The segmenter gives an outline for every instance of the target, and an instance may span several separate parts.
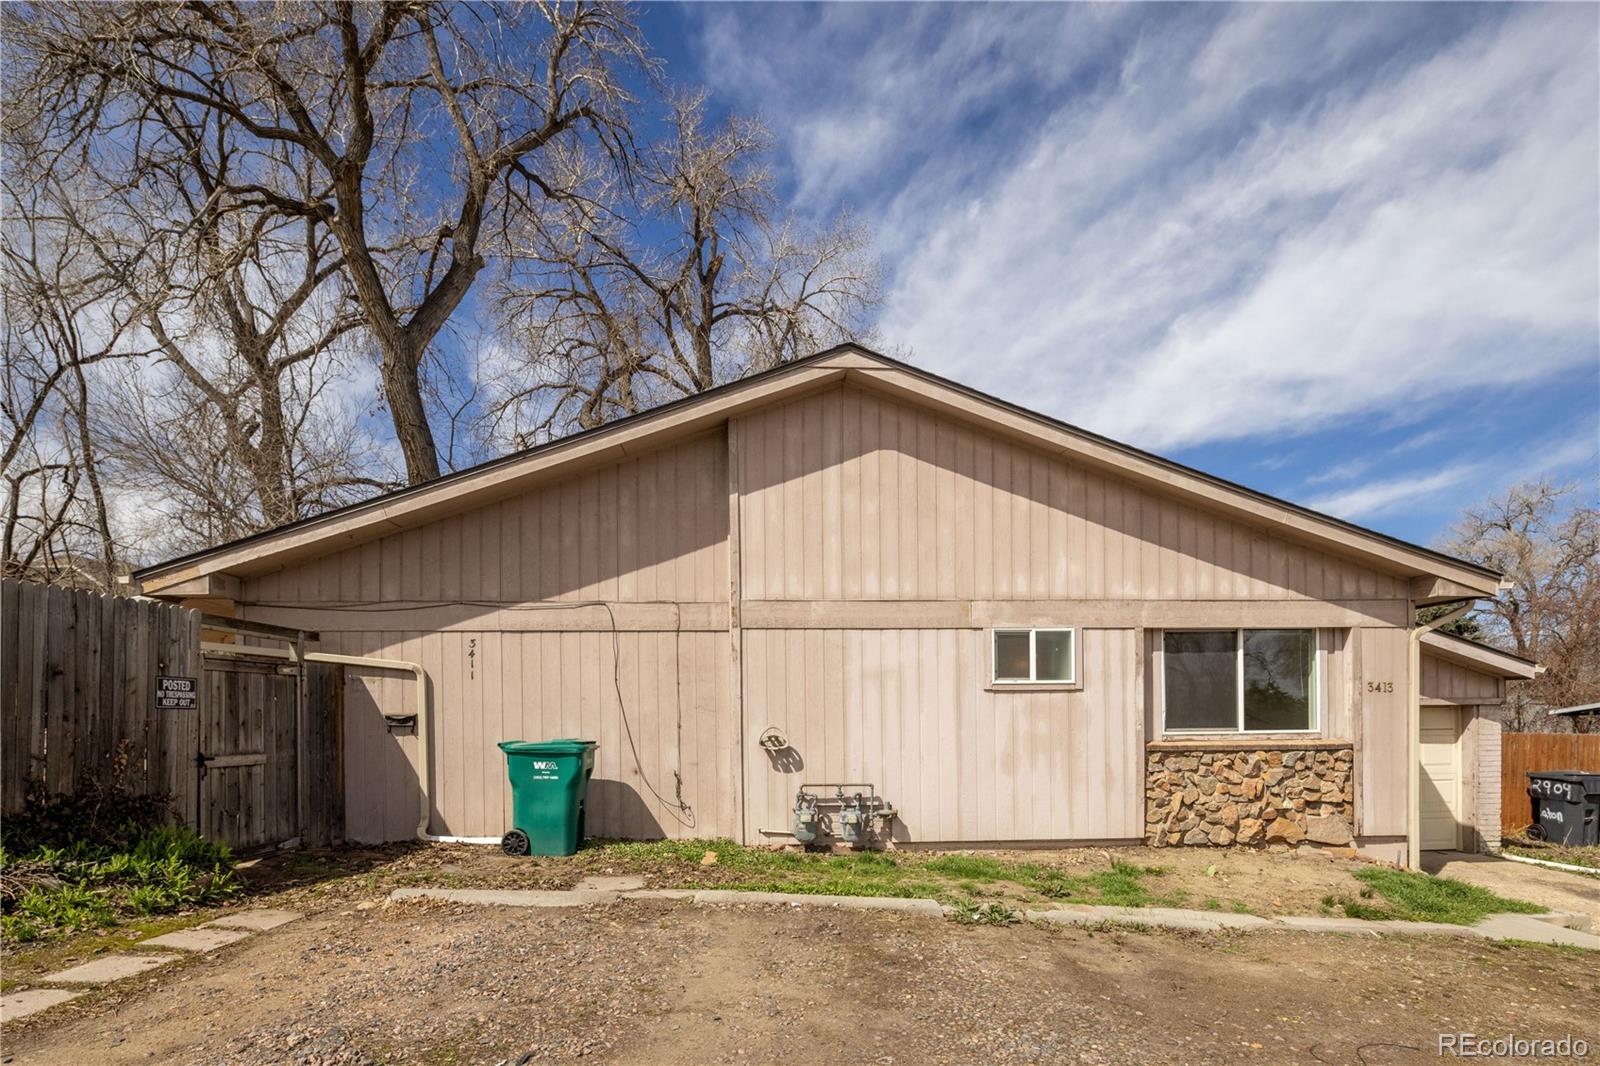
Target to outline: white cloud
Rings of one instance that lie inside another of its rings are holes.
[[[1227,9],[1215,26],[1195,8],[1126,33],[1130,9],[1014,8],[1015,19],[957,9],[947,23],[907,13],[904,32],[878,32],[861,58],[806,82],[787,79],[867,16],[827,9],[822,29],[736,40],[737,8],[713,19],[723,73],[743,83],[747,101],[779,107],[794,135],[798,187],[806,198],[867,196],[894,274],[879,333],[930,368],[1114,436],[1159,449],[1265,434],[1280,438],[1377,416],[1393,424],[1413,421],[1465,391],[1545,380],[1600,357],[1600,89],[1592,8],[1499,9],[1440,47],[1423,10],[1389,7],[1324,9],[1282,5]],[[1115,77],[1095,73],[1095,52],[1115,49]]]
[[[1358,519],[1386,512],[1405,505],[1412,505],[1433,495],[1461,485],[1474,475],[1478,468],[1472,465],[1462,465],[1422,474],[1369,483],[1340,492],[1312,499],[1306,504],[1312,509],[1347,519]]]

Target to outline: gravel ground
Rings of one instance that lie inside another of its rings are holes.
[[[6,1051],[15,1064],[168,1062],[260,1064],[604,1062],[680,1065],[705,1063],[1234,1062],[1381,1063],[1437,1061],[1433,1034],[1443,1031],[1600,1039],[1600,962],[1593,955],[1448,940],[1258,934],[1206,937],[1017,926],[977,927],[895,914],[749,905],[713,909],[644,900],[556,912],[418,902],[335,909],[6,1029]]]

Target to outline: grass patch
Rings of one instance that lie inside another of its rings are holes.
[[[1328,896],[1322,900],[1324,913],[1341,912],[1347,917],[1365,920],[1396,920],[1473,925],[1491,913],[1544,913],[1547,909],[1537,904],[1503,897],[1487,889],[1453,879],[1436,877],[1416,872],[1373,867],[1355,871],[1353,876],[1364,884],[1358,897]]]
[[[1110,868],[1074,873],[1035,862],[1013,861],[983,855],[864,852],[848,854],[810,854],[744,846],[728,841],[664,841],[595,843],[579,853],[588,868],[650,872],[679,887],[842,895],[936,899],[956,906],[1001,898],[1026,901],[1047,901],[1126,906],[1180,905],[1186,895],[1180,891],[1160,892],[1150,883],[1164,874],[1163,868],[1115,861]],[[708,853],[716,857],[707,865]]]

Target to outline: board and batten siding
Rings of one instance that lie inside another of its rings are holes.
[[[498,740],[583,736],[599,740],[589,832],[612,837],[737,835],[737,722],[731,719],[727,632],[727,444],[720,431],[248,581],[242,587],[242,613],[250,619],[318,629],[323,652],[420,662],[431,683],[433,832],[461,836],[498,836],[510,825],[510,794]],[[351,667],[345,701],[347,837],[359,841],[406,839],[415,831],[418,812],[416,739],[405,730],[393,734],[383,716],[415,713],[411,675]],[[631,744],[619,710],[619,688],[634,735]]]
[[[1409,811],[1408,770],[1410,755],[1407,703],[1409,696],[1409,636],[1407,630],[1395,628],[1363,628],[1358,631],[1359,669],[1357,675],[1360,705],[1356,742],[1356,833],[1362,837],[1405,836]]]
[[[1366,834],[1403,833],[1405,653],[1406,581],[897,399],[849,383],[736,417],[730,425],[243,582],[239,609],[250,619],[319,630],[324,651],[421,662],[431,682],[433,832],[496,837],[509,825],[509,792],[496,740],[580,735],[600,740],[589,830],[597,835],[767,838],[762,831],[788,828],[795,787],[803,781],[870,780],[901,813],[896,839],[924,842],[1137,839],[1143,832],[1143,743],[1152,737],[1150,667],[1156,632],[1165,625],[1318,627],[1329,664],[1323,732],[1358,744],[1357,802]],[[407,675],[352,669],[346,697],[347,833],[354,840],[404,839],[416,828],[417,743],[382,718],[411,711]],[[1083,672],[1077,689],[1028,692],[992,689],[988,628],[1012,623],[1076,627]],[[805,767],[774,766],[753,740],[770,724],[783,730]],[[1393,680],[1394,694],[1365,692],[1363,677]]]
[[[510,823],[510,791],[499,739],[583,737],[600,741],[591,793],[591,834],[613,837],[736,835],[737,729],[727,700],[725,634],[709,632],[621,632],[574,631],[558,632],[324,633],[322,651],[421,662],[431,681],[434,831],[466,836],[498,836]],[[382,715],[413,713],[414,689],[410,674],[347,668],[346,735],[347,765],[347,836],[358,841],[405,839],[416,829],[418,807],[415,736],[391,735]],[[627,727],[619,711],[619,692],[627,707]]]
[[[1404,600],[1408,594],[1403,580],[1179,502],[935,413],[847,385],[742,416],[735,436],[741,499],[741,583],[744,600],[1231,600],[1293,599]]]
[[[1433,700],[1465,705],[1498,703],[1504,695],[1504,681],[1496,677],[1435,656],[1424,649],[1421,655],[1419,679],[1420,693],[1424,700]]]
[[[1143,832],[1143,778],[1141,662],[1133,630],[1080,630],[1082,668],[1093,684],[1082,690],[1007,692],[989,688],[988,634],[976,629],[924,629],[747,630],[743,650],[747,736],[756,737],[770,725],[786,735],[794,755],[772,756],[754,745],[747,753],[749,839],[778,839],[790,829],[795,791],[807,782],[870,783],[900,812],[893,834],[898,842],[1105,840],[1136,838]]]
[[[409,602],[515,604],[609,601],[628,603],[726,602],[727,586],[726,439],[720,431],[620,463],[577,474],[521,495],[448,517],[245,582],[243,599],[254,606],[326,607],[332,605],[369,605],[391,612]],[[298,615],[321,623],[322,614]]]

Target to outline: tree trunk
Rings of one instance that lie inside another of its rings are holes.
[[[427,419],[420,387],[419,370],[422,345],[415,344],[407,337],[383,338],[380,332],[380,339],[386,339],[381,365],[381,375],[394,429],[406,464],[409,483],[414,485],[437,479],[440,475],[436,444]]]
[[[260,428],[260,437],[251,457],[252,472],[256,482],[264,526],[270,528],[289,523],[298,518],[292,497],[290,464],[286,429],[283,416],[281,384],[275,375],[269,371],[258,376]]]

